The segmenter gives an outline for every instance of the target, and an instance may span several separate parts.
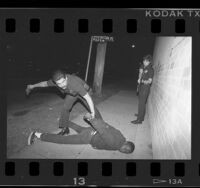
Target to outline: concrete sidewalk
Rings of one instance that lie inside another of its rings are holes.
[[[120,130],[127,140],[129,140],[135,143],[135,151],[131,154],[124,154],[117,151],[95,150],[89,145],[64,145],[44,142],[36,141],[34,145],[28,146],[16,153],[8,158],[20,158],[25,159],[29,158],[36,159],[42,159],[46,158],[51,159],[152,159],[152,155],[151,138],[149,125],[147,124],[146,120],[142,123],[144,124],[134,125],[129,122],[137,117],[133,116],[137,111],[137,107],[138,101],[134,91],[120,91],[120,92],[104,101],[97,106],[103,117],[106,122]],[[72,120],[74,122],[82,126],[89,126],[82,120],[84,113]],[[69,134],[73,134],[76,132],[71,129]]]

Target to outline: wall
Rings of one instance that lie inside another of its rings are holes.
[[[153,157],[155,159],[191,159],[191,51],[192,37],[157,37],[153,57],[154,61],[153,66],[155,72],[151,89],[147,104],[147,116],[148,116],[151,128],[152,139]]]

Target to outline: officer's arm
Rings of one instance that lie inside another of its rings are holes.
[[[140,67],[139,72],[138,82],[139,84],[142,76],[143,70],[142,67],[141,69]]]
[[[49,86],[47,82],[48,81],[44,81],[34,84],[27,85],[27,90],[31,90],[37,87],[48,87]]]
[[[26,92],[27,97],[33,89],[37,87],[48,87],[48,85],[47,81],[42,81],[44,82],[40,82],[36,84],[28,85],[27,86],[26,91],[25,89]]]
[[[95,114],[94,105],[93,101],[91,97],[87,92],[83,97],[87,102],[91,112],[92,117],[94,118]]]
[[[39,87],[48,87],[48,85],[47,81],[43,81],[32,85],[31,84],[32,88]]]

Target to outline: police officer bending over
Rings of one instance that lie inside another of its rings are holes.
[[[53,74],[51,79],[50,80],[31,85],[28,85],[26,89],[26,93],[28,96],[31,91],[31,90],[37,87],[56,87],[64,94],[66,94],[65,100],[64,102],[63,109],[62,109],[59,121],[59,128],[61,128],[61,131],[57,134],[63,135],[67,133],[68,135],[69,133],[69,127],[68,129],[69,118],[70,112],[72,108],[74,103],[79,99],[84,103],[90,112],[91,113],[91,117],[94,118],[97,113],[97,116],[99,112],[98,110],[95,106],[91,97],[91,90],[87,83],[80,78],[74,75],[67,74],[62,70],[56,70]]]

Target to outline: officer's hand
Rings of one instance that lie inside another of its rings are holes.
[[[91,119],[94,119],[95,117],[95,113],[91,113]]]
[[[92,114],[88,113],[86,113],[83,118],[85,120],[90,121],[94,118]]]
[[[33,86],[31,85],[27,85],[27,87],[25,91],[27,96],[29,96],[30,93],[33,88]]]

